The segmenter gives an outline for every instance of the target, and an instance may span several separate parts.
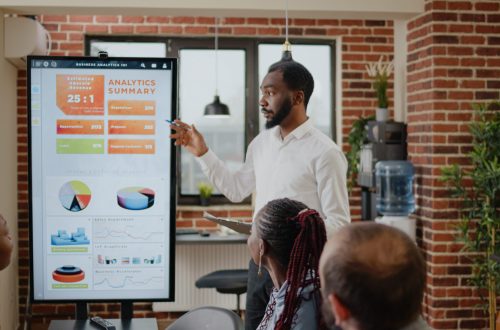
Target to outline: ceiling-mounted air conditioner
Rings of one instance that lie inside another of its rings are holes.
[[[26,67],[26,57],[29,55],[49,55],[51,42],[50,35],[46,29],[37,21],[31,18],[25,17],[4,17],[4,57],[20,69]]]

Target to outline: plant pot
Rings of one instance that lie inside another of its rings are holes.
[[[200,195],[200,205],[203,206],[209,206],[210,204],[210,197],[201,197]]]
[[[377,108],[376,111],[376,121],[379,122],[387,122],[388,118],[388,109],[386,108]]]

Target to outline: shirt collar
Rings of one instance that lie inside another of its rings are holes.
[[[306,121],[289,133],[287,137],[284,139],[281,138],[281,133],[279,125],[273,128],[272,135],[277,139],[280,141],[284,141],[289,140],[291,135],[297,139],[301,139],[303,137],[313,128],[312,121],[308,118]]]

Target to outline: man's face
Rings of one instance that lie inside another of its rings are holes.
[[[13,249],[13,243],[9,233],[6,220],[0,215],[0,270],[4,269],[9,265],[11,257],[11,253]]]
[[[268,129],[281,124],[288,116],[292,109],[292,94],[288,89],[283,79],[282,71],[274,71],[267,74],[263,80],[261,87],[262,96],[259,102],[261,106],[261,111],[266,119],[266,128]]]

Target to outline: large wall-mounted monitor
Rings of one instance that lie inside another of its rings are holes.
[[[175,149],[169,137],[170,129],[166,121],[176,118],[177,82],[177,64],[175,59],[161,58],[147,58],[28,57],[29,174],[30,178],[31,297],[35,301],[172,301],[174,297],[175,183]]]

